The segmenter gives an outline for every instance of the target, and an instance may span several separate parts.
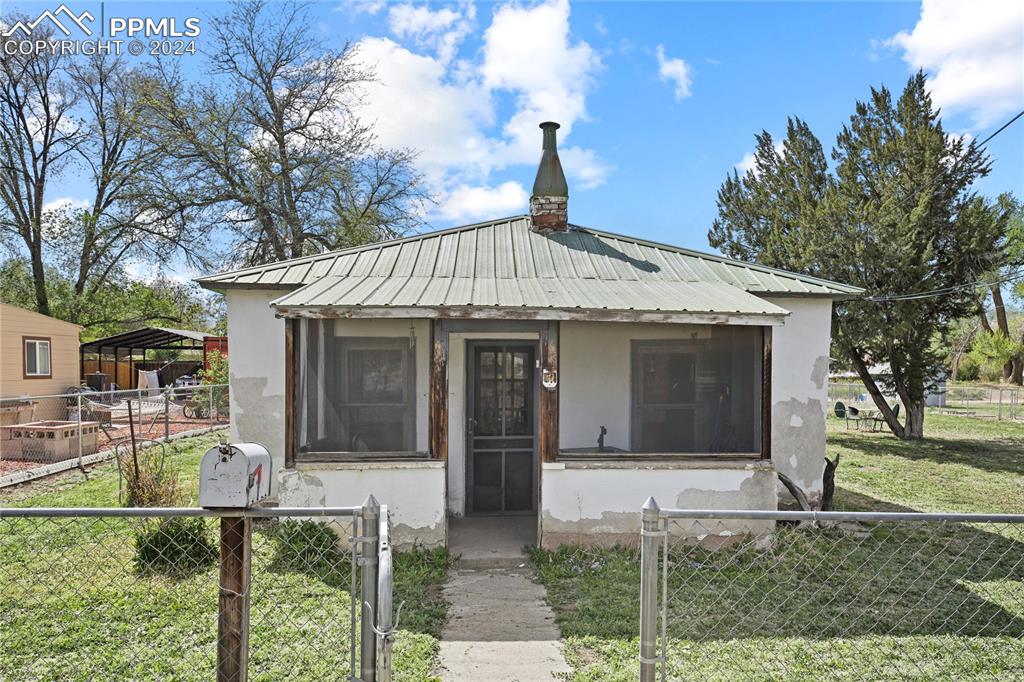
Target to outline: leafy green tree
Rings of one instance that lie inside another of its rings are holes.
[[[993,283],[979,290],[978,312],[980,324],[986,335],[1002,337],[1002,339],[983,343],[980,358],[985,358],[985,362],[999,364],[1002,380],[1019,385],[1024,384],[1024,330],[1014,330],[1009,321],[1009,305],[1004,294],[1004,286],[1008,289],[1011,297],[1024,298],[1024,204],[1011,193],[1003,193],[997,198],[998,209],[1006,215],[1008,221],[1004,248],[997,252],[999,258],[989,277]],[[994,321],[989,320],[986,303],[990,296]]]
[[[46,284],[51,316],[84,325],[82,340],[87,341],[151,325],[173,326],[203,331],[215,329],[223,313],[221,297],[205,293],[192,283],[183,283],[160,277],[147,281],[129,278],[122,270],[114,272],[107,283],[97,288],[88,296],[83,297],[76,293],[73,279],[51,264],[47,269]],[[13,305],[37,311],[33,274],[27,259],[9,259],[0,263],[0,300]]]
[[[1006,227],[1005,217],[971,190],[972,183],[989,172],[990,160],[975,143],[946,134],[927,90],[923,72],[912,76],[897,101],[886,88],[872,89],[867,101],[859,102],[830,151],[835,170],[830,169],[818,140],[803,121],[791,119],[781,153],[767,131],[758,136],[754,167],[743,176],[736,173],[726,180],[718,194],[719,214],[709,232],[709,242],[729,255],[860,286],[867,290],[863,298],[836,302],[833,309],[834,354],[846,359],[858,374],[893,432],[901,438],[923,438],[925,392],[942,375],[945,353],[931,341],[945,337],[953,320],[976,314],[977,298],[971,283],[991,268]],[[905,422],[900,424],[884,396],[883,389],[896,392],[905,408]],[[870,364],[889,363],[892,378],[877,381],[869,372]]]

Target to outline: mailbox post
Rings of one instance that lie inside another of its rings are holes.
[[[218,613],[217,682],[244,682],[247,678],[251,568],[252,520],[244,514],[221,516]],[[221,444],[206,452],[201,461],[199,502],[202,507],[214,509],[245,510],[270,494],[271,458],[265,447],[256,443]]]

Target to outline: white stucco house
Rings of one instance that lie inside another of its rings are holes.
[[[785,472],[814,499],[822,483],[832,301],[861,293],[854,287],[572,224],[568,216],[568,190],[556,151],[555,124],[542,124],[545,143],[528,214],[204,277],[199,283],[226,296],[231,364],[231,439],[264,443],[274,455],[274,493],[282,506],[357,504],[370,492],[391,507],[398,543],[445,544],[449,517],[479,514],[536,515],[538,542],[548,548],[566,542],[635,542],[640,505],[651,494],[664,505],[695,508],[777,508],[777,471]]]

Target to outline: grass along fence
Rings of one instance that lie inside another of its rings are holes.
[[[651,500],[645,510],[640,574],[641,680],[727,679],[732,680],[789,679],[1018,679],[1024,676],[1024,515],[977,515],[832,512],[828,513],[661,510]]]
[[[226,669],[218,670],[218,648],[242,645],[241,659],[251,680],[374,679],[377,634],[372,632],[373,620],[356,621],[373,613],[377,591],[378,530],[375,512],[357,508],[259,509],[242,512],[219,512],[194,508],[106,509],[0,509],[0,651],[0,680],[166,679],[189,680],[232,679]],[[224,527],[240,522],[253,524],[248,585],[225,567]],[[222,615],[248,596],[248,642]],[[380,639],[394,638],[385,626]],[[216,522],[222,523],[219,544]]]

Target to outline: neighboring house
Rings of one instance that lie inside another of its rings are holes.
[[[198,282],[227,296],[233,438],[268,445],[277,471],[274,491],[282,505],[352,505],[372,492],[392,510],[398,543],[445,543],[448,517],[466,514],[536,514],[540,544],[550,547],[565,542],[635,542],[639,507],[650,494],[666,506],[776,509],[778,497],[777,471],[784,471],[814,499],[821,494],[832,301],[860,294],[858,288],[568,223],[568,191],[556,151],[555,124],[544,124],[543,154],[528,214],[206,277]]]
[[[0,398],[13,398],[28,395],[50,395],[63,394],[68,388],[79,386],[79,337],[81,326],[0,302]]]

